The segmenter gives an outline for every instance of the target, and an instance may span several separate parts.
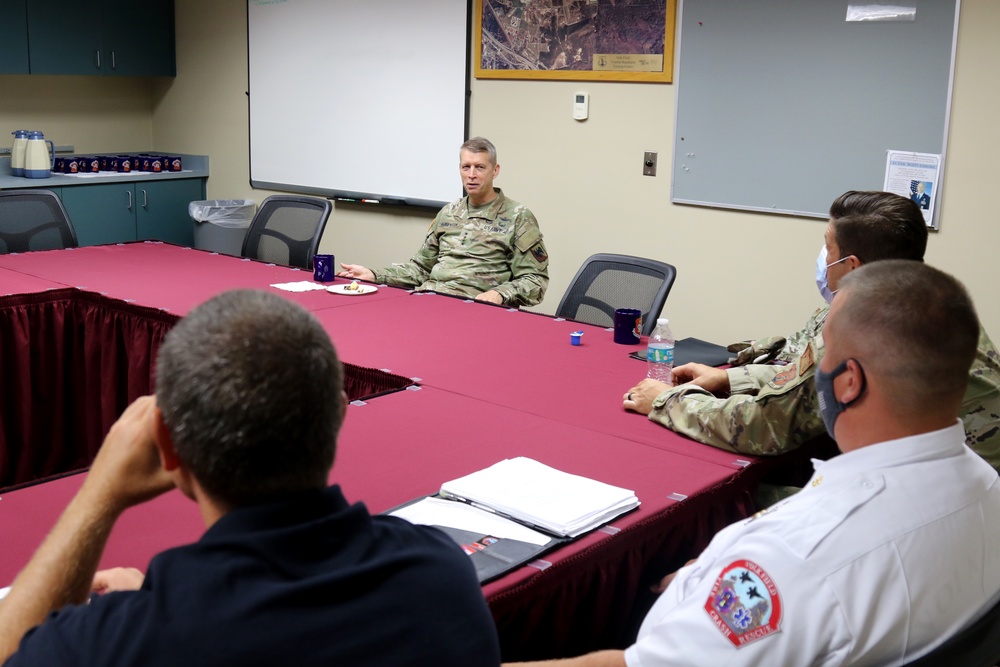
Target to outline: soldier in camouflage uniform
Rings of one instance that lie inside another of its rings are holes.
[[[548,284],[548,257],[536,219],[528,208],[509,198],[498,188],[493,188],[493,180],[499,172],[495,148],[488,140],[478,137],[463,143],[460,152],[460,171],[467,196],[444,207],[434,219],[421,248],[407,263],[375,270],[358,265],[343,264],[340,276],[469,297],[493,303],[526,306],[538,304],[542,299]]]
[[[776,365],[749,364],[723,370],[690,363],[675,369],[675,381],[687,382],[673,388],[647,379],[625,394],[625,408],[649,415],[650,419],[701,442],[729,450],[758,455],[771,455],[785,452],[825,432],[814,389],[814,373],[824,353],[822,330],[830,305],[820,308],[801,330],[789,336]],[[828,284],[833,292],[844,275],[866,262],[891,258],[922,260],[927,238],[926,227],[918,209],[907,199],[886,193],[848,192],[834,203],[826,235],[825,256],[821,253],[817,278],[821,293]],[[968,445],[996,469],[1000,470],[1000,355],[982,328],[976,358],[970,370],[969,381],[961,410]]]

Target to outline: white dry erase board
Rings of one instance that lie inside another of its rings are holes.
[[[467,136],[469,73],[469,0],[434,0],[430,3],[407,0],[248,0],[249,115],[250,125],[250,179],[253,187],[320,195],[438,207],[462,194],[457,171],[459,147]]]
[[[832,201],[846,190],[882,190],[888,150],[945,154],[959,12],[959,0],[896,0],[885,4],[903,8],[895,20],[847,21],[848,10],[879,6],[875,3],[832,0],[682,0],[679,6],[679,44],[672,194],[672,202],[825,217]]]

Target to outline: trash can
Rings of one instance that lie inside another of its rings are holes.
[[[189,202],[189,216],[194,219],[194,247],[240,257],[246,232],[252,221],[256,210],[256,203],[251,200],[207,200]]]

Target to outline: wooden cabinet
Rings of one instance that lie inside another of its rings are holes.
[[[61,188],[61,198],[74,226],[80,246],[95,245],[128,241],[155,239],[187,246],[193,245],[193,222],[188,214],[189,201],[203,200],[205,196],[205,180],[200,178],[155,181],[151,180],[122,183],[73,186]]]
[[[0,0],[0,74],[29,74],[27,17],[25,0]]]
[[[30,74],[69,74],[123,76],[175,76],[174,13],[173,0],[20,0],[27,3],[27,48]]]

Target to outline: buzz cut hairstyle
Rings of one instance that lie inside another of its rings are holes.
[[[884,260],[865,265],[845,276],[840,283],[841,291],[846,297],[837,333],[850,339],[852,347],[858,350],[862,365],[877,373],[890,384],[898,405],[910,414],[916,414],[934,407],[939,401],[960,400],[967,388],[969,371],[977,352],[980,326],[972,300],[963,285],[950,275],[923,263],[910,260]]]
[[[233,290],[217,296],[195,308],[168,333],[158,353],[155,396],[178,457],[210,497],[233,508],[263,502],[300,492],[325,488],[335,452],[336,441],[343,413],[343,370],[330,339],[318,321],[302,307],[274,294],[256,290]]]
[[[482,136],[477,136],[465,141],[461,146],[459,151],[468,151],[474,153],[484,153],[488,154],[491,165],[497,165],[497,152],[495,147],[492,142]]]

